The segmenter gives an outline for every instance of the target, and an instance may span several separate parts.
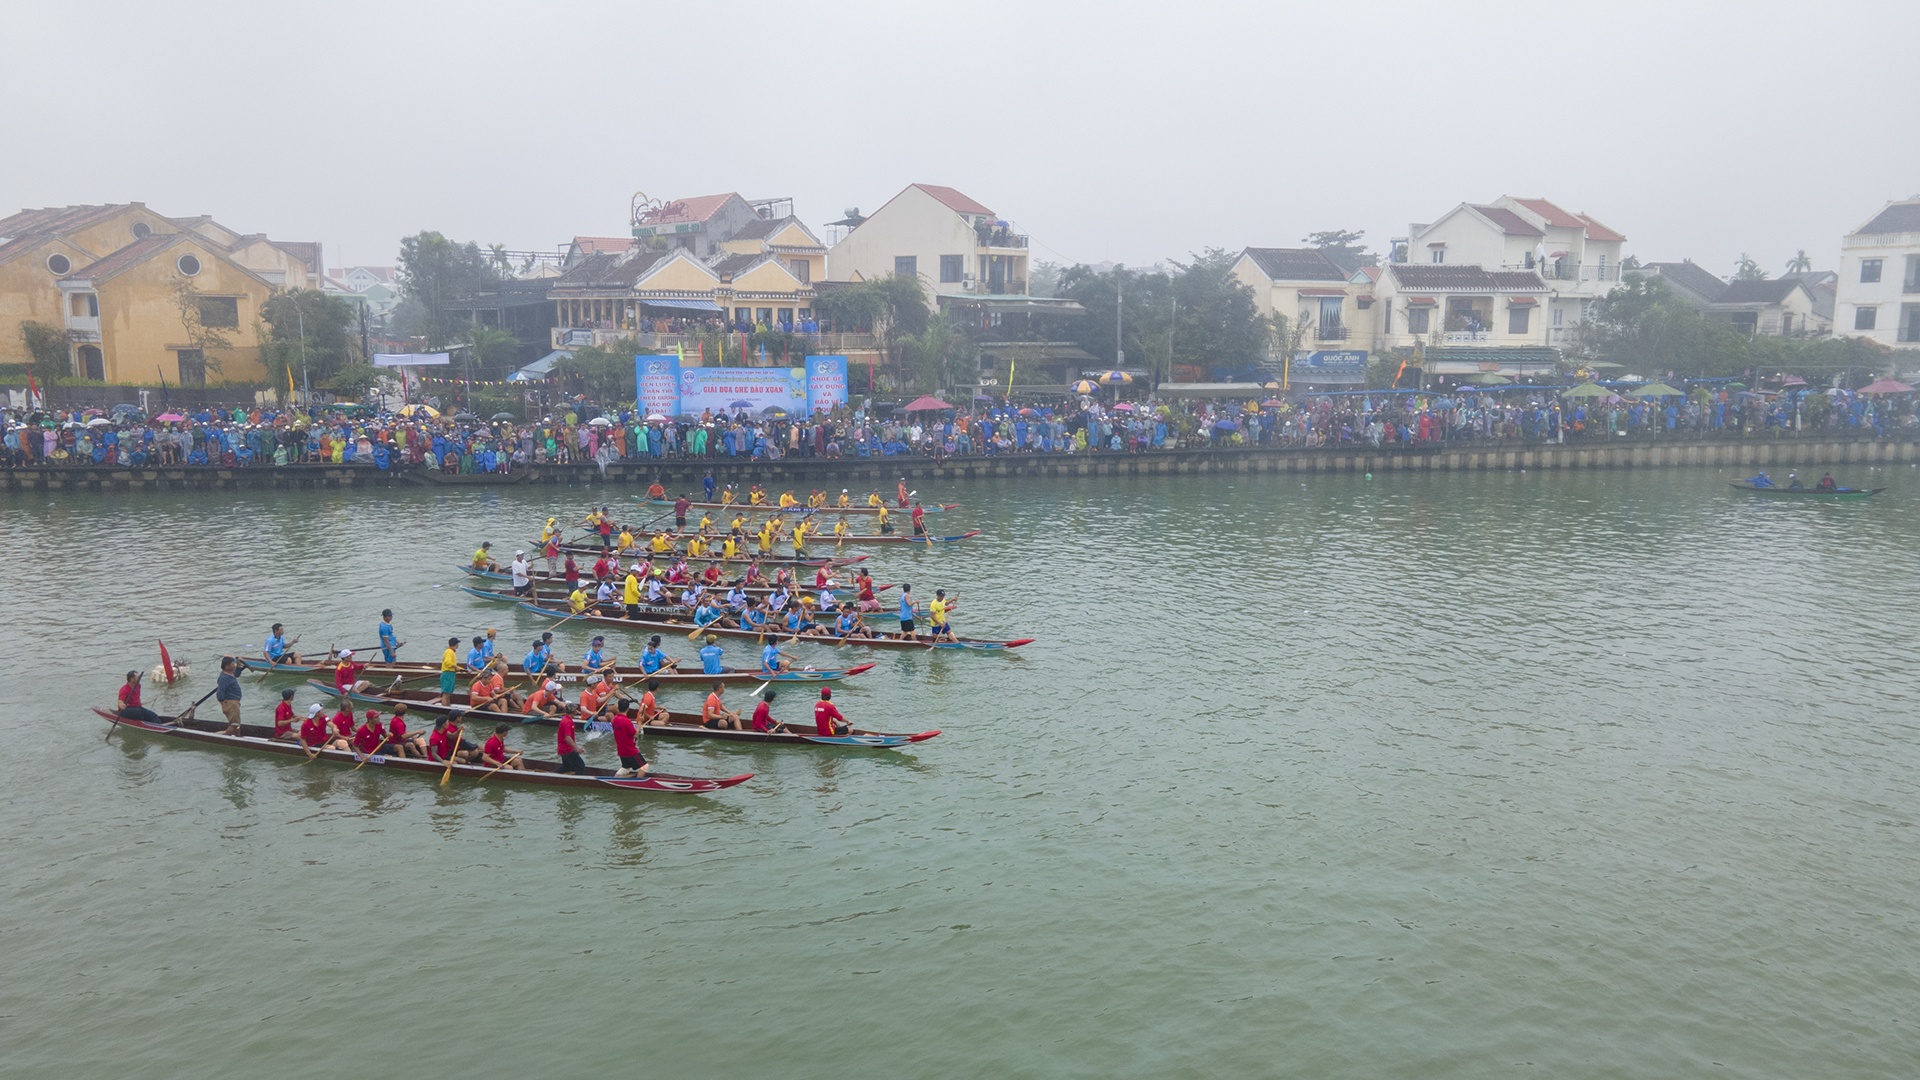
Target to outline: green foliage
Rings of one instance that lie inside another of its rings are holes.
[[[876,337],[883,365],[896,370],[903,361],[902,342],[926,332],[931,314],[926,291],[918,279],[911,276],[890,275],[848,286],[822,290],[815,302],[815,309],[829,319],[836,330],[873,333]]]
[[[520,346],[517,338],[509,332],[493,327],[481,325],[468,325],[461,331],[460,342],[466,346],[461,362],[467,366],[469,377],[480,379],[502,379],[517,367]]]
[[[635,356],[641,351],[634,342],[621,342],[606,346],[587,346],[575,350],[572,356],[562,358],[555,364],[555,375],[594,402],[604,407],[616,403],[637,399]]]
[[[1671,370],[1681,377],[1774,374],[1795,374],[1812,377],[1848,372],[1887,371],[1890,350],[1863,338],[1802,339],[1767,336],[1747,337],[1673,296],[1665,281],[1650,277],[1628,277],[1618,289],[1596,303],[1592,316],[1578,331],[1577,351],[1579,358],[1608,360],[1625,365],[1629,371],[1652,377]]]
[[[1363,242],[1364,231],[1340,230],[1324,230],[1310,233],[1303,241],[1326,254],[1350,273],[1362,267],[1376,265],[1379,257],[1372,253]]]
[[[1793,257],[1789,259],[1786,265],[1786,273],[1790,274],[1810,272],[1813,268],[1812,261],[1804,249],[1798,249]]]
[[[38,382],[44,384],[72,375],[72,364],[68,338],[64,329],[51,324],[26,320],[20,324],[20,335],[31,361],[30,368]]]
[[[357,401],[364,397],[374,386],[380,377],[379,372],[367,363],[348,363],[333,371],[322,386],[339,397]]]
[[[1768,276],[1767,272],[1753,259],[1747,254],[1743,252],[1737,262],[1733,280],[1766,280]]]
[[[303,365],[306,381],[316,386],[328,386],[354,361],[356,350],[354,331],[357,318],[356,307],[345,299],[315,290],[299,289],[278,291],[262,306],[261,360],[268,372],[268,382],[283,396],[291,373],[295,385],[302,383]]]
[[[1059,281],[1064,268],[1059,264],[1045,259],[1031,263],[1029,271],[1028,294],[1035,297],[1053,297],[1058,295]]]
[[[901,339],[901,370],[913,388],[922,393],[936,393],[945,387],[975,384],[978,371],[971,365],[977,351],[966,335],[942,313],[930,318],[923,332]]]
[[[459,321],[453,313],[454,302],[498,281],[502,273],[492,258],[475,243],[458,244],[437,232],[427,231],[403,238],[399,254],[400,282],[403,298],[417,306],[406,314],[410,330],[426,339],[429,349],[437,349],[458,339]]]
[[[1109,364],[1114,363],[1116,306],[1120,308],[1120,337],[1128,367],[1147,368],[1163,379],[1172,363],[1243,371],[1257,367],[1267,358],[1273,326],[1258,315],[1253,293],[1229,273],[1237,255],[1220,249],[1206,249],[1186,263],[1172,262],[1173,273],[1137,273],[1120,266],[1102,273],[1080,264],[1061,273],[1060,295],[1079,301],[1088,314],[1078,327],[1080,345]]]

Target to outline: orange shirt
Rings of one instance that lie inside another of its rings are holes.
[[[579,700],[580,710],[582,714],[590,715],[598,711],[612,693],[611,689],[604,683],[595,686],[589,686],[581,692]]]
[[[702,712],[702,720],[709,720],[718,716],[724,709],[720,696],[717,692],[710,692],[706,699]]]
[[[640,714],[644,717],[653,717],[657,712],[654,693],[650,690],[643,694],[640,705]]]

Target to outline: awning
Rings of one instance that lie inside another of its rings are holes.
[[[442,366],[451,364],[449,354],[445,352],[425,353],[392,354],[380,353],[374,354],[372,361],[374,367]]]
[[[1297,290],[1299,295],[1305,297],[1344,297],[1346,294],[1345,290],[1339,289],[1313,288],[1302,288]]]
[[[1532,297],[1512,297],[1508,299],[1509,306],[1533,306],[1539,304],[1539,299]]]
[[[725,313],[723,309],[716,303],[710,300],[684,299],[643,299],[639,301],[644,307],[710,313]]]
[[[1080,315],[1085,313],[1084,307],[1077,301],[1065,298],[1012,295],[941,294],[936,297],[937,302],[950,307],[969,307],[999,313],[1027,312],[1034,314]]]
[[[1425,296],[1408,297],[1407,304],[1410,307],[1423,306],[1437,306],[1436,298]]]
[[[573,352],[565,350],[556,350],[508,375],[507,382],[519,382],[543,380],[550,376],[554,367],[559,360],[572,357]]]

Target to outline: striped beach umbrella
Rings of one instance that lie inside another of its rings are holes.
[[[1085,395],[1089,395],[1097,392],[1098,388],[1097,384],[1089,380],[1082,379],[1073,383],[1069,388],[1073,393]]]

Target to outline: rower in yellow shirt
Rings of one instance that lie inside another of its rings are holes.
[[[635,545],[635,539],[630,526],[623,526],[617,541],[619,552],[624,553],[630,550]]]
[[[734,503],[736,498],[733,485],[729,484],[723,489],[721,503],[722,507],[729,507]]]
[[[569,597],[570,612],[577,615],[586,611],[589,604],[588,598],[583,586],[576,583],[576,587]]]
[[[819,509],[825,507],[826,503],[826,497],[825,493],[815,488],[811,493],[807,501],[807,506],[812,509]]]
[[[838,519],[833,527],[833,532],[837,542],[848,535],[849,527],[846,518],[843,516]]]
[[[792,547],[796,558],[806,558],[805,544],[808,534],[811,530],[809,523],[804,520],[795,524],[791,538]]]
[[[731,560],[737,556],[739,548],[734,536],[730,534],[723,541],[721,550],[723,558]]]
[[[735,532],[739,532],[743,530],[748,521],[748,515],[744,514],[738,514],[732,520],[730,524],[730,531]]]
[[[878,531],[880,535],[889,535],[893,534],[893,528],[889,520],[889,509],[883,504],[879,504],[877,512]]]
[[[715,524],[711,512],[704,512],[698,526],[698,532],[703,535],[707,534]]]
[[[562,530],[557,527],[557,517],[549,517],[540,535],[540,544],[544,547],[549,540],[559,540]]]
[[[872,491],[868,497],[867,504],[869,508],[884,508],[884,502],[877,491]]]
[[[774,532],[773,518],[764,523],[756,536],[758,552],[763,555],[771,554]]]
[[[672,545],[668,532],[659,532],[654,534],[650,542],[650,551],[657,556],[671,551]]]
[[[850,507],[851,503],[848,489],[843,488],[838,497],[837,506],[843,509]]]
[[[705,555],[707,551],[707,543],[703,536],[697,534],[689,538],[685,555],[690,559],[699,558]]]
[[[757,483],[749,489],[749,504],[756,506],[764,504],[766,497],[764,490]]]
[[[784,491],[778,498],[778,507],[783,510],[792,508],[798,505],[798,503],[791,491]]]

